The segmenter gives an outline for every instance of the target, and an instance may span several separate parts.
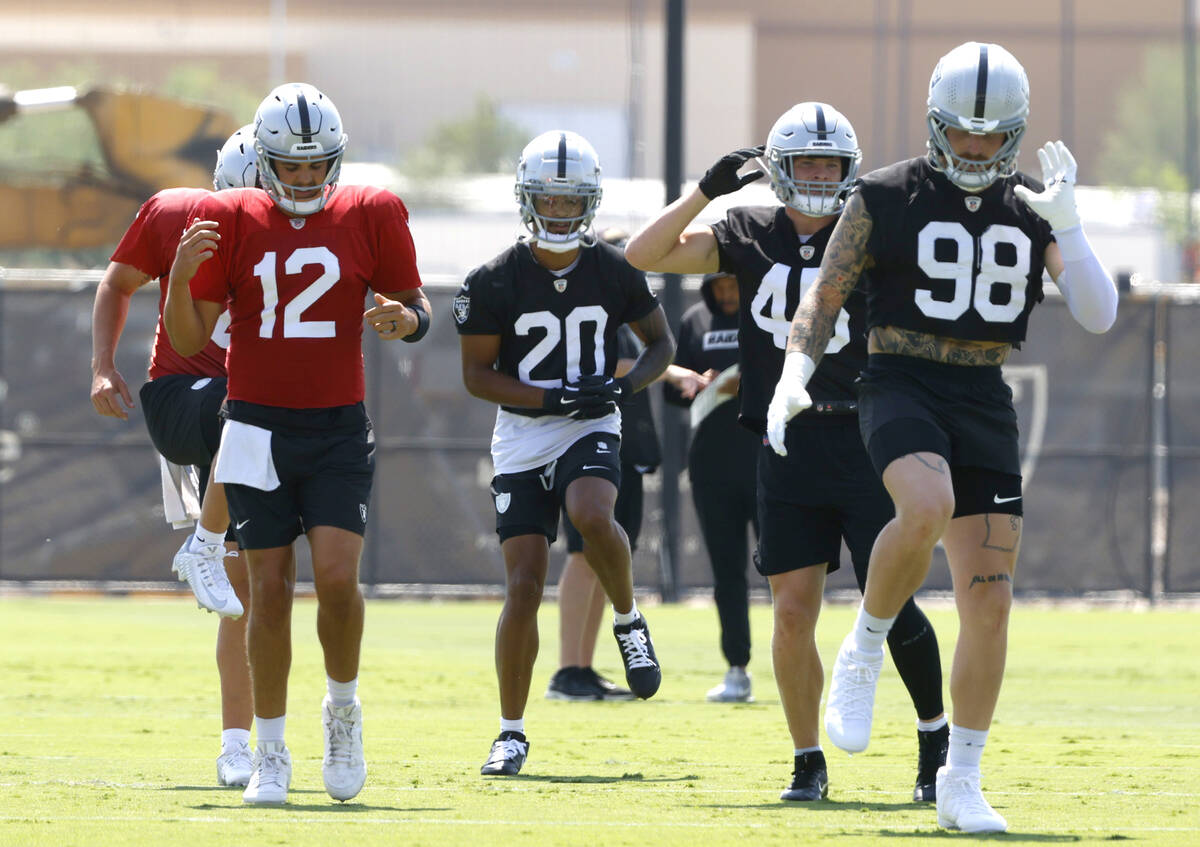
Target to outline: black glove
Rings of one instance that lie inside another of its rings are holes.
[[[706,198],[712,200],[723,195],[734,193],[746,185],[765,176],[764,172],[760,170],[739,177],[737,172],[748,161],[764,153],[765,145],[751,148],[744,148],[725,155],[714,164],[699,181],[699,188]]]
[[[601,375],[582,376],[572,387],[576,388],[584,395],[600,397],[607,401],[618,403],[626,401],[634,394],[633,383],[626,377],[608,377]]]
[[[614,402],[592,391],[585,391],[578,385],[569,384],[561,388],[544,389],[542,409],[553,414],[579,419],[591,419],[605,416],[615,410]]]

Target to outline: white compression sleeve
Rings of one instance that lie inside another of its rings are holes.
[[[1107,331],[1115,321],[1117,308],[1118,296],[1113,280],[1097,258],[1083,230],[1082,225],[1063,230],[1053,231],[1064,263],[1064,271],[1056,281],[1066,300],[1072,315],[1079,324],[1092,333],[1102,333]]]

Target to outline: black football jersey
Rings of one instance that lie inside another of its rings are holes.
[[[554,389],[588,375],[613,375],[619,356],[617,337],[621,325],[641,319],[655,309],[658,301],[648,287],[645,275],[625,262],[622,251],[604,242],[582,243],[576,265],[560,277],[537,262],[527,241],[519,241],[494,259],[470,272],[451,305],[459,334],[492,334],[502,336],[496,369],[527,384]],[[539,410],[503,407],[514,413],[535,417],[545,414]]]
[[[890,326],[964,340],[1020,343],[1025,337],[1029,313],[1044,297],[1042,283],[1045,247],[1054,240],[1049,225],[1012,192],[1018,184],[1040,191],[1044,186],[1023,173],[1001,179],[975,195],[957,188],[924,158],[916,158],[869,173],[855,184],[873,221],[867,248],[875,263],[865,276],[869,327]]]
[[[767,410],[783,367],[791,319],[805,291],[813,284],[832,230],[833,223],[812,235],[806,243],[802,243],[783,206],[732,207],[724,219],[712,226],[718,244],[721,270],[736,275],[739,284],[740,324],[738,336],[741,377],[740,392],[740,422],[757,432],[765,434]],[[816,405],[823,401],[854,401],[857,396],[854,381],[866,363],[866,304],[861,290],[856,287],[849,295],[836,322],[833,335],[807,388]],[[793,420],[801,424],[815,413],[808,409]]]

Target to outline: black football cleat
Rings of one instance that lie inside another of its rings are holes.
[[[481,769],[481,775],[497,775],[514,776],[518,774],[526,759],[530,745],[525,736],[521,733],[509,731],[502,732],[493,743],[488,760]]]
[[[949,724],[933,731],[918,731],[919,749],[918,772],[913,794],[913,802],[924,803],[936,802],[936,778],[938,769],[944,765],[947,757],[949,737]]]
[[[631,690],[618,686],[610,680],[596,672],[592,666],[580,668],[580,675],[594,686],[600,693],[600,700],[626,701],[636,699]]]
[[[657,661],[647,624],[643,616],[641,614],[630,624],[614,624],[613,631],[618,644],[625,669],[626,681],[633,694],[642,699],[648,699],[656,693],[661,683],[661,670]]]
[[[568,666],[559,669],[551,678],[545,695],[546,699],[578,702],[595,701],[603,699],[603,691],[584,673],[584,669],[577,666]]]
[[[781,794],[779,799],[787,801],[815,801],[828,799],[828,779],[825,759],[822,750],[796,755],[792,783]]]

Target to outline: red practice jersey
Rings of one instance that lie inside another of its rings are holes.
[[[361,342],[367,292],[398,292],[421,287],[406,207],[395,194],[372,186],[339,186],[323,210],[307,217],[291,218],[282,213],[264,192],[254,189],[231,189],[207,196],[195,205],[188,220],[216,220],[221,238],[215,256],[204,262],[191,282],[192,298],[221,303],[228,298],[231,317],[228,361],[230,399],[286,408],[320,408],[353,404],[364,400],[364,375]]]
[[[131,266],[159,281],[159,315],[148,371],[149,379],[176,374],[215,377],[225,377],[225,349],[228,345],[228,315],[223,313],[208,344],[198,353],[190,357],[183,357],[171,346],[161,317],[167,291],[169,272],[175,257],[178,244],[193,206],[211,193],[203,189],[173,188],[158,192],[144,203],[109,260]]]

